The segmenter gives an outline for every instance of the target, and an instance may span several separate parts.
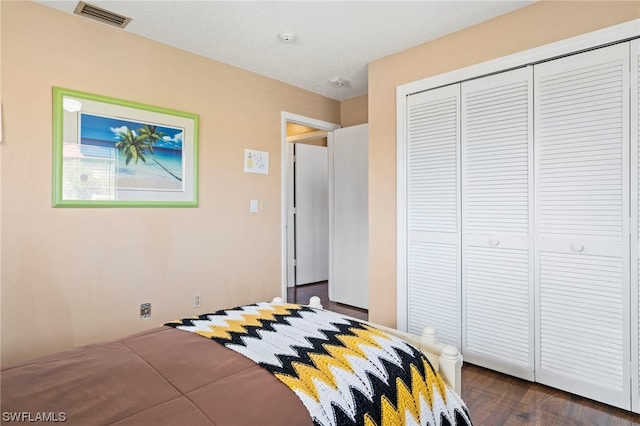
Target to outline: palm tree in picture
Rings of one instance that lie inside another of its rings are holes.
[[[161,140],[167,135],[163,132],[158,131],[157,126],[153,125],[145,125],[138,130],[139,136],[142,140],[144,140],[151,154],[153,154],[153,147]],[[151,156],[151,160],[177,180],[182,181],[180,177],[176,175],[169,170],[163,165]]]
[[[142,138],[140,135],[128,128],[124,128],[127,130],[121,131],[118,135],[118,140],[114,146],[125,156],[125,165],[129,165],[132,159],[137,164],[139,159],[146,163],[145,154],[146,156],[147,151],[153,153],[152,147],[149,146],[147,139]]]

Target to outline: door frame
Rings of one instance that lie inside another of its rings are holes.
[[[293,211],[291,207],[293,184],[293,157],[292,150],[293,144],[288,142],[286,126],[288,122],[315,128],[323,131],[330,132],[340,127],[340,125],[300,115],[282,111],[281,116],[281,231],[281,296],[283,300],[287,300],[289,277],[294,275],[293,243],[294,239]],[[333,165],[333,154],[332,147],[329,142],[327,147],[328,161],[329,209],[329,243],[330,253],[332,247],[333,205],[332,201],[333,193],[333,179],[332,175]],[[332,263],[330,254],[329,259],[329,277],[331,277]]]

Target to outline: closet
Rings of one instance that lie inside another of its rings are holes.
[[[488,75],[408,93],[401,104],[405,126],[399,152],[399,265],[400,307],[408,331],[418,334],[426,324],[436,327],[443,341],[461,347],[465,361],[541,383],[640,413],[640,332],[638,287],[640,262],[638,252],[640,211],[638,144],[640,130],[639,85],[639,40],[631,40],[539,61]]]

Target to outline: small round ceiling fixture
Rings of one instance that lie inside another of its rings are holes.
[[[293,42],[295,39],[295,34],[294,34],[290,32],[284,32],[279,34],[279,39],[280,37],[281,41],[288,43]]]
[[[342,87],[348,84],[348,80],[345,79],[338,76],[337,76],[333,78],[328,81],[335,86],[340,87]]]

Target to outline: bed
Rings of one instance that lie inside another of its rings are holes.
[[[206,425],[229,426],[260,425],[379,425],[394,424],[471,425],[468,411],[459,396],[462,358],[456,348],[439,343],[433,329],[427,328],[422,336],[414,336],[324,310],[316,296],[306,305],[288,304],[279,299],[182,319],[122,339],[85,346],[27,361],[3,369],[0,376],[2,422],[27,422],[44,421],[83,425]]]

